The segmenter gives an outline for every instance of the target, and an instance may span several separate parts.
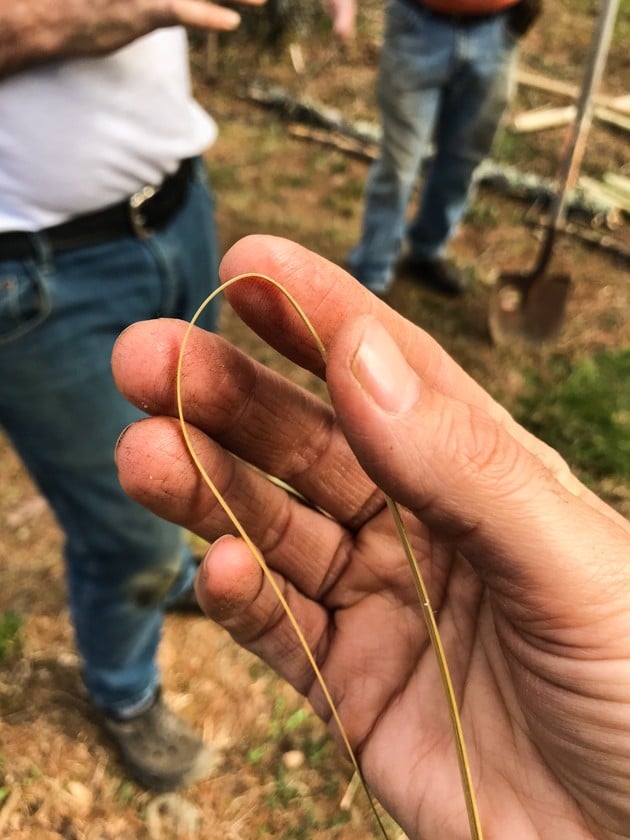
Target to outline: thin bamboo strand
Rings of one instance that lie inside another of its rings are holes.
[[[370,791],[326,683],[300,627],[265,560],[217,488],[198,458],[191,441],[184,416],[182,393],[182,374],[185,349],[191,332],[201,314],[216,296],[232,285],[244,279],[260,279],[268,282],[280,291],[294,308],[306,327],[325,362],[327,358],[325,347],[303,309],[291,294],[277,281],[265,274],[247,273],[233,277],[211,293],[200,305],[188,325],[179,351],[176,386],[179,423],[187,449],[200,474],[256,560],[288,618],[313,670],[339,731],[355,773],[360,782],[384,840],[389,839]],[[448,665],[426,586],[397,505],[387,494],[383,494],[393,519],[410,568],[428,634],[437,662],[450,717],[471,836],[472,840],[483,840],[483,837],[459,712]]]
[[[184,352],[190,333],[199,317],[216,295],[235,282],[252,276],[261,277],[280,289],[294,307],[306,325],[324,359],[326,358],[325,348],[297,301],[273,279],[262,275],[238,275],[228,281],[209,295],[199,307],[189,324],[185,333],[180,350],[177,369],[177,403],[180,426],[187,448],[199,472],[254,557],[279,601],[292,626],[317,679],[341,736],[355,773],[359,779],[367,797],[372,812],[384,840],[390,840],[376,808],[375,803],[339,715],[338,711],[312,652],[294,615],[262,555],[208,474],[197,455],[192,444],[185,421],[182,397],[182,372]]]

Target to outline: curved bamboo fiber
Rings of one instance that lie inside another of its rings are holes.
[[[305,324],[322,357],[326,362],[326,350],[310,321],[294,297],[277,281],[267,275],[248,273],[233,277],[208,296],[199,307],[188,325],[179,351],[176,386],[179,423],[186,446],[200,474],[256,560],[284,610],[306,655],[328,704],[355,772],[365,792],[371,809],[383,838],[388,840],[388,836],[335,705],[318,666],[295,617],[278,586],[266,562],[217,488],[201,463],[191,443],[184,416],[182,397],[182,372],[184,352],[190,333],[201,314],[214,298],[228,287],[244,279],[259,279],[270,283],[284,295]],[[384,494],[411,570],[430,641],[436,657],[447,703],[451,722],[472,840],[482,840],[482,833],[459,714],[448,667],[436,622],[422,575],[396,504],[390,497]],[[270,481],[274,481],[273,476],[268,476]]]

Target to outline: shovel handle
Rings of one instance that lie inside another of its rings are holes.
[[[536,271],[543,271],[551,255],[557,231],[565,216],[568,194],[575,184],[584,155],[588,133],[591,127],[594,103],[593,97],[600,85],[605,67],[619,7],[621,0],[602,0],[596,27],[592,37],[577,105],[575,118],[571,125],[565,141],[561,165],[558,175],[558,188],[554,197],[547,234],[540,254]]]

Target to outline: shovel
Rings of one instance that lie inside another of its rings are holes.
[[[556,335],[562,323],[572,280],[567,273],[546,273],[556,236],[566,216],[567,197],[575,184],[583,157],[593,112],[593,96],[600,84],[606,62],[620,0],[603,0],[592,39],[574,119],[569,129],[558,174],[558,184],[550,212],[550,219],[535,266],[527,272],[501,273],[491,292],[489,307],[489,328],[491,337],[497,345],[518,339],[538,343],[550,340]]]

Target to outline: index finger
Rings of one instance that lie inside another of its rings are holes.
[[[404,355],[421,378],[437,390],[480,408],[495,417],[507,415],[505,410],[453,360],[429,334],[378,299],[340,267],[293,242],[272,236],[252,235],[239,240],[224,256],[220,269],[221,282],[225,282],[235,276],[249,273],[253,278],[226,288],[225,295],[240,317],[268,343],[288,358],[325,378],[325,364],[299,315],[280,291],[257,277],[266,275],[277,281],[295,298],[307,315],[325,347],[348,320],[366,314],[374,314],[396,341]]]
[[[225,295],[237,313],[261,338],[288,358],[325,379],[325,364],[300,316],[277,288],[259,278],[265,274],[277,281],[298,301],[326,348],[345,323],[361,315],[374,315],[395,340],[402,353],[421,379],[437,392],[479,409],[501,425],[523,446],[539,458],[561,483],[574,494],[585,498],[594,508],[603,509],[603,504],[577,480],[559,454],[518,424],[504,408],[492,398],[486,390],[467,374],[429,334],[391,308],[339,267],[294,242],[273,236],[251,235],[240,240],[225,254],[220,267],[220,276],[223,283],[234,276],[251,273],[252,278],[226,288]]]
[[[243,460],[282,480],[351,529],[359,526],[383,507],[383,499],[358,463],[339,427],[330,406],[249,357],[218,336],[196,328],[190,331],[182,358],[181,394],[186,420]],[[154,415],[177,416],[176,381],[178,363],[187,327],[184,322],[163,319],[138,323],[126,329],[117,341],[112,354],[112,368],[116,383],[122,394],[145,412]]]
[[[240,16],[235,10],[213,3],[200,2],[200,0],[174,0],[171,7],[173,21],[183,25],[195,28],[211,30],[233,30],[240,24]],[[263,5],[267,0],[238,0],[244,5]]]

